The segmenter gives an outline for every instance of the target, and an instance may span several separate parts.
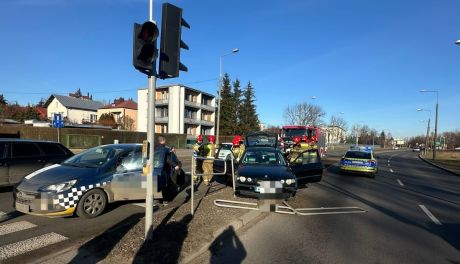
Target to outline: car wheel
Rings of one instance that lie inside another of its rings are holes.
[[[107,204],[107,197],[104,191],[100,189],[92,189],[85,193],[80,200],[77,207],[77,215],[80,217],[89,218],[93,218],[99,216],[104,210]]]

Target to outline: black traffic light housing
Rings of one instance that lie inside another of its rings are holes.
[[[173,5],[165,2],[162,7],[162,20],[161,31],[159,72],[158,77],[162,79],[173,78],[179,76],[179,71],[188,71],[187,67],[180,62],[180,49],[183,48],[188,50],[188,46],[181,40],[181,32],[182,26],[190,28],[189,24],[182,18],[182,9]]]
[[[141,25],[136,23],[134,24],[133,53],[133,66],[140,71],[146,74],[152,74],[153,68],[155,61],[158,56],[158,52],[156,42],[159,34],[157,25],[149,20]]]

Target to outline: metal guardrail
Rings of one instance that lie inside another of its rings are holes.
[[[196,160],[216,160],[213,158],[206,158],[202,157],[192,156],[191,169],[191,214],[193,217],[195,211],[194,206],[194,189],[195,185],[194,180],[195,176],[203,176],[204,174],[205,173],[200,174],[196,174]],[[233,186],[233,190],[235,194],[235,176],[234,171],[233,154],[231,154],[231,161],[232,159],[231,166],[232,174]],[[218,175],[226,175],[227,173],[227,163],[225,159],[224,161],[224,172],[220,173],[217,173],[213,172],[212,174],[213,176]]]

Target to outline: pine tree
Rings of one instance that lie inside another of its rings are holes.
[[[248,84],[243,91],[243,98],[241,107],[241,111],[240,117],[242,133],[244,134],[255,131],[259,131],[259,123],[258,116],[256,112],[256,108],[254,103],[255,101],[255,94],[254,89],[249,81]]]
[[[230,86],[231,81],[229,75],[226,73],[223,78],[222,82],[221,93],[221,109],[220,118],[220,128],[219,135],[231,135],[233,131],[232,130],[233,121],[232,118],[232,112],[234,112],[232,105],[232,99],[231,84]]]
[[[240,114],[241,98],[242,92],[240,86],[240,82],[237,78],[233,83],[232,104],[234,110],[232,113],[233,126],[232,127],[233,135],[241,134],[241,130],[240,125],[241,125],[240,118]]]

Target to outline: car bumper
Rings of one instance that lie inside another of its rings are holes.
[[[293,187],[284,185],[283,187],[273,188],[262,190],[261,191],[260,186],[252,184],[243,184],[237,182],[235,187],[237,195],[246,197],[250,197],[260,199],[288,199],[292,197],[295,193],[297,189],[296,184],[293,184]]]
[[[366,174],[372,173],[376,173],[377,171],[377,167],[367,167],[349,166],[342,166],[340,167],[341,171],[345,172],[360,173],[368,173]]]
[[[54,194],[44,193],[30,193],[22,191],[14,192],[14,201],[13,205],[16,210],[22,213],[34,215],[46,216],[53,217],[60,217],[69,216],[73,215],[75,210],[76,206],[66,206],[58,203],[58,196]]]

